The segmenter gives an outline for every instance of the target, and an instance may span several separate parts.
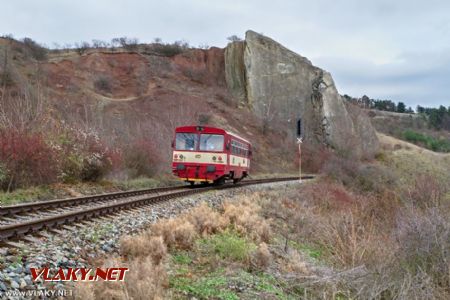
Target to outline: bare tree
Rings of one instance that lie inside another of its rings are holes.
[[[231,42],[235,42],[242,41],[242,38],[241,38],[236,35],[232,35],[232,36],[227,37],[227,40]]]
[[[82,42],[80,43],[76,43],[75,46],[76,50],[80,56],[82,55],[90,48],[90,44],[87,42]]]

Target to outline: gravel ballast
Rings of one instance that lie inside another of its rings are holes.
[[[245,195],[260,191],[266,191],[286,188],[287,186],[298,185],[298,181],[288,181],[248,186],[230,189],[209,191],[205,193],[175,199],[145,207],[121,212],[113,216],[90,221],[80,226],[70,226],[74,230],[60,229],[61,234],[48,233],[47,237],[36,236],[41,242],[33,243],[27,243],[22,249],[14,248],[0,248],[0,295],[7,290],[16,289],[24,290],[47,289],[65,289],[61,282],[50,285],[44,285],[42,280],[32,281],[30,268],[48,267],[52,269],[58,269],[90,267],[90,262],[110,254],[118,252],[119,240],[123,235],[135,234],[143,230],[150,224],[156,222],[162,218],[172,218],[204,202],[213,207],[219,207],[223,201],[236,199]]]

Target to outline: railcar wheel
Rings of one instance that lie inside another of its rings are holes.
[[[214,185],[223,185],[225,182],[225,178],[223,177],[220,178],[214,181]]]

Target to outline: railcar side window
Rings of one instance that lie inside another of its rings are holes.
[[[193,133],[176,133],[176,150],[196,150],[197,148],[198,139],[197,134]]]
[[[203,151],[222,152],[224,148],[224,136],[222,135],[210,134],[201,134],[200,137],[200,150]]]

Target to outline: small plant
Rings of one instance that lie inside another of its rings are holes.
[[[187,254],[183,253],[179,253],[172,255],[173,261],[178,264],[188,265],[189,264],[193,261],[192,260]]]
[[[183,277],[171,277],[169,280],[170,286],[176,290],[193,296],[202,299],[213,299],[232,300],[239,299],[237,295],[233,292],[226,289],[227,279],[223,276],[218,275],[214,276],[205,277],[195,280]]]
[[[246,261],[249,257],[251,250],[257,248],[254,244],[239,236],[236,232],[230,231],[227,231],[213,235],[211,238],[203,240],[203,243],[209,248],[221,257],[226,258],[237,261]]]
[[[100,76],[99,78],[94,81],[94,87],[99,91],[109,93],[113,90],[112,89],[111,78],[104,76]]]

